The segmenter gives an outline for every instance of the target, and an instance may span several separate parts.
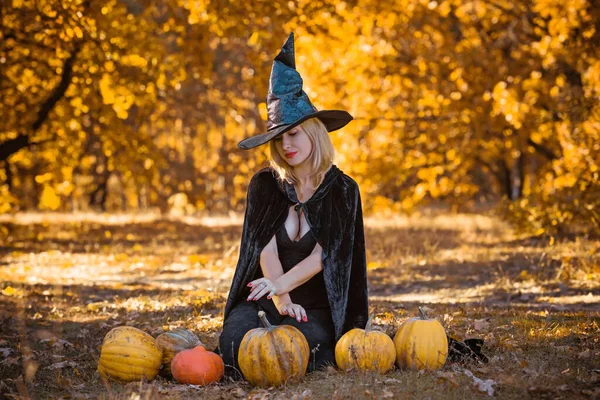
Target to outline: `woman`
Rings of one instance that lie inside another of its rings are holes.
[[[271,167],[263,169],[254,175],[249,185],[239,258],[225,309],[223,331],[219,340],[219,351],[225,362],[227,375],[239,378],[237,355],[241,340],[248,330],[259,327],[258,310],[264,310],[270,322],[277,325],[286,324],[295,326],[305,335],[312,352],[309,371],[335,363],[334,344],[347,330],[365,325],[367,317],[367,290],[365,248],[360,194],[357,183],[332,164],[334,152],[328,132],[341,128],[353,119],[347,112],[336,110],[317,111],[302,88],[302,79],[295,69],[293,33],[291,34],[273,63],[267,100],[268,117],[266,133],[245,139],[237,145],[245,150],[270,142]]]

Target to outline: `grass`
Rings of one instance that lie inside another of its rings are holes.
[[[456,339],[485,338],[484,353],[491,359],[488,364],[446,365],[441,371],[420,373],[396,369],[385,375],[338,371],[334,368],[308,374],[301,382],[278,389],[256,389],[243,382],[224,382],[207,387],[186,386],[159,377],[150,382],[123,384],[102,382],[96,370],[102,339],[111,328],[122,325],[133,325],[155,336],[176,326],[192,329],[209,348],[215,348],[222,324],[222,310],[237,259],[241,228],[239,218],[162,218],[158,215],[46,214],[24,214],[0,217],[0,329],[0,398],[102,398],[136,399],[177,398],[329,399],[366,398],[486,398],[490,395],[475,384],[475,379],[492,382],[494,396],[501,398],[600,398],[600,241],[582,237],[562,239],[519,237],[497,219],[480,215],[446,215],[367,219],[366,232],[370,301],[376,326],[392,336],[401,322],[416,314],[421,305]]]

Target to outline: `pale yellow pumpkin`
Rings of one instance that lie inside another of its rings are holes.
[[[436,370],[444,366],[448,352],[448,342],[446,333],[443,327],[436,319],[428,319],[421,307],[419,307],[420,317],[411,318],[404,322],[399,328],[394,338],[394,343],[396,350],[396,362],[399,368]]]
[[[238,355],[238,363],[243,375],[250,384],[263,387],[278,386],[298,380],[305,375],[310,355],[310,349],[306,339],[299,329],[290,325],[273,326],[269,323],[263,311],[259,311],[258,315],[265,328],[256,328],[247,332],[241,342]]]
[[[384,332],[371,330],[372,316],[370,316],[364,330],[359,328],[353,329],[347,332],[340,338],[335,347],[335,357],[338,368],[346,371],[352,369],[356,369],[384,373],[390,370],[394,365],[396,357],[396,351],[393,340]]]
[[[128,326],[122,326],[113,329],[107,333],[103,342],[98,366],[98,370],[101,376],[124,382],[136,381],[144,379],[151,380],[157,375],[161,365],[162,357],[162,352],[158,347],[152,336],[136,328]]]
[[[156,338],[156,344],[162,352],[162,368],[160,372],[161,376],[170,377],[172,376],[171,366],[171,362],[175,355],[183,350],[192,349],[198,346],[204,346],[195,334],[188,330],[180,328],[163,333]]]

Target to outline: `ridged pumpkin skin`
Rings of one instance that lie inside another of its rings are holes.
[[[103,377],[125,382],[138,381],[142,379],[151,380],[156,376],[161,366],[162,354],[155,341],[152,336],[136,328],[128,326],[122,326],[113,329],[106,334],[102,345],[98,368],[99,373]]]
[[[346,371],[351,369],[355,369],[385,373],[393,367],[396,359],[396,351],[393,340],[386,333],[378,331],[371,330],[372,317],[370,317],[364,330],[357,328],[350,330],[341,337],[337,343],[335,349],[335,357],[338,368]]]
[[[396,350],[396,362],[399,368],[436,370],[444,366],[448,352],[448,343],[446,333],[442,325],[436,320],[427,318],[423,311],[420,307],[421,317],[411,318],[403,323],[399,328],[394,338],[394,343]]]
[[[259,316],[265,328],[256,328],[247,332],[240,345],[238,356],[239,367],[247,381],[254,386],[268,387],[273,386],[277,387],[289,382],[298,380],[305,375],[310,355],[310,349],[307,341],[301,331],[290,325],[273,326],[267,320],[263,311],[259,311]]]
[[[181,383],[197,385],[205,385],[219,381],[223,377],[224,371],[224,362],[220,356],[212,352],[208,351],[202,346],[197,346],[195,348],[181,351],[175,355],[171,363],[171,369],[174,377],[177,382]]]
[[[203,346],[203,345],[196,335],[190,331],[185,329],[174,329],[176,330],[166,332],[160,335],[156,339],[156,344],[162,352],[162,367],[160,371],[161,376],[170,377],[172,376],[171,367],[171,362],[176,354],[184,350],[192,349],[198,346]]]

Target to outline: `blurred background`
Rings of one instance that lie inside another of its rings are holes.
[[[486,0],[390,0],[323,1],[131,0],[107,1],[7,0],[0,7],[0,213],[45,210],[68,212],[129,212],[179,209],[184,215],[209,215],[243,211],[248,179],[266,163],[267,145],[247,152],[237,149],[237,141],[266,130],[265,99],[272,60],[292,30],[296,35],[297,67],[304,79],[305,90],[318,109],[347,109],[356,119],[344,129],[330,133],[337,151],[335,163],[360,184],[366,214],[410,212],[428,203],[454,212],[492,206],[519,229],[532,233],[591,232],[600,230],[600,50],[600,5],[598,0]]]

